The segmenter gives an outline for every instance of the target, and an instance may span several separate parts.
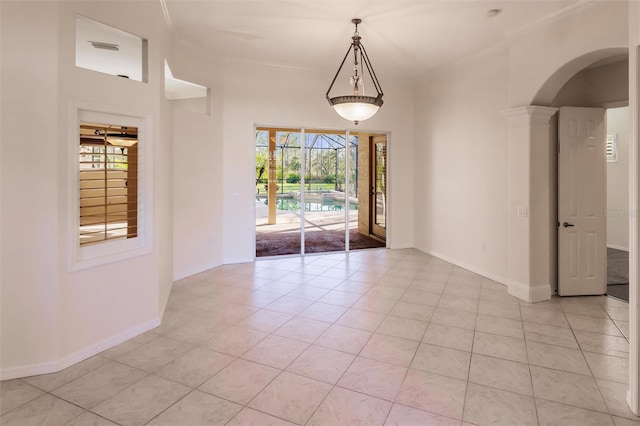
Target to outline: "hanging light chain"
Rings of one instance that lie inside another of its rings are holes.
[[[355,25],[355,29],[354,34],[352,37],[352,42],[354,57],[354,75],[350,78],[350,83],[353,87],[353,95],[357,96],[364,95],[364,87],[362,77],[364,75],[364,71],[362,68],[362,53],[360,49],[360,42],[361,38],[358,31],[358,24],[362,21],[359,19],[353,19],[352,21]],[[358,59],[358,53],[360,53],[360,62]],[[358,68],[360,64],[360,75]]]

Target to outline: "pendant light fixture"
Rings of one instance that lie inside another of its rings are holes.
[[[358,26],[362,21],[358,18],[350,20],[355,26],[355,32],[352,38],[351,44],[326,93],[326,97],[329,103],[341,117],[354,122],[356,125],[361,121],[371,118],[376,113],[383,103],[382,97],[383,93],[358,32]],[[347,58],[353,49],[353,74],[350,79],[350,83],[354,92],[350,95],[330,97],[329,94]],[[364,74],[365,68],[368,73],[371,81],[376,91],[376,96],[365,96]]]

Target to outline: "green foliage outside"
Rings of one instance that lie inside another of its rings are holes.
[[[305,189],[313,191],[324,191],[335,190],[344,191],[345,171],[345,149],[306,149],[306,160],[304,165],[301,158],[299,134],[295,133],[277,132],[277,148],[274,154],[275,166],[275,176],[278,186],[278,193],[287,193],[291,191],[301,191],[302,173],[305,177]],[[256,194],[266,194],[266,187],[269,176],[268,132],[259,130],[256,134]],[[355,188],[356,176],[355,178],[356,149],[352,148],[350,159],[350,176],[351,186]],[[350,192],[355,193],[355,189]]]
[[[305,190],[320,191],[331,191],[335,190],[335,184],[319,183],[314,182],[310,183],[306,182],[305,185]],[[299,183],[282,183],[278,180],[278,193],[288,193],[292,191],[301,191],[301,184]],[[256,186],[256,194],[261,194],[266,195],[267,193],[266,181],[260,181]]]
[[[286,179],[286,182],[289,183],[299,183],[301,180],[301,178],[299,174],[294,173],[290,173]]]
[[[256,184],[262,179],[268,177],[268,153],[266,149],[261,149],[257,148],[256,151]]]

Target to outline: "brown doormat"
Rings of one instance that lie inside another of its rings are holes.
[[[282,231],[284,232],[256,232],[256,256],[259,257],[295,254],[300,254],[301,249],[300,236],[300,232]],[[345,250],[345,232],[342,230],[318,230],[318,231],[305,231],[305,253],[321,253]],[[385,243],[361,234],[356,229],[352,229],[349,234],[350,246],[350,250],[354,250],[385,247]]]

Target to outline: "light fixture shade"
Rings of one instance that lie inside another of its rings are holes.
[[[341,96],[332,98],[329,100],[334,109],[341,117],[350,121],[359,122],[371,118],[378,110],[383,103],[381,98],[377,98],[366,96]]]

